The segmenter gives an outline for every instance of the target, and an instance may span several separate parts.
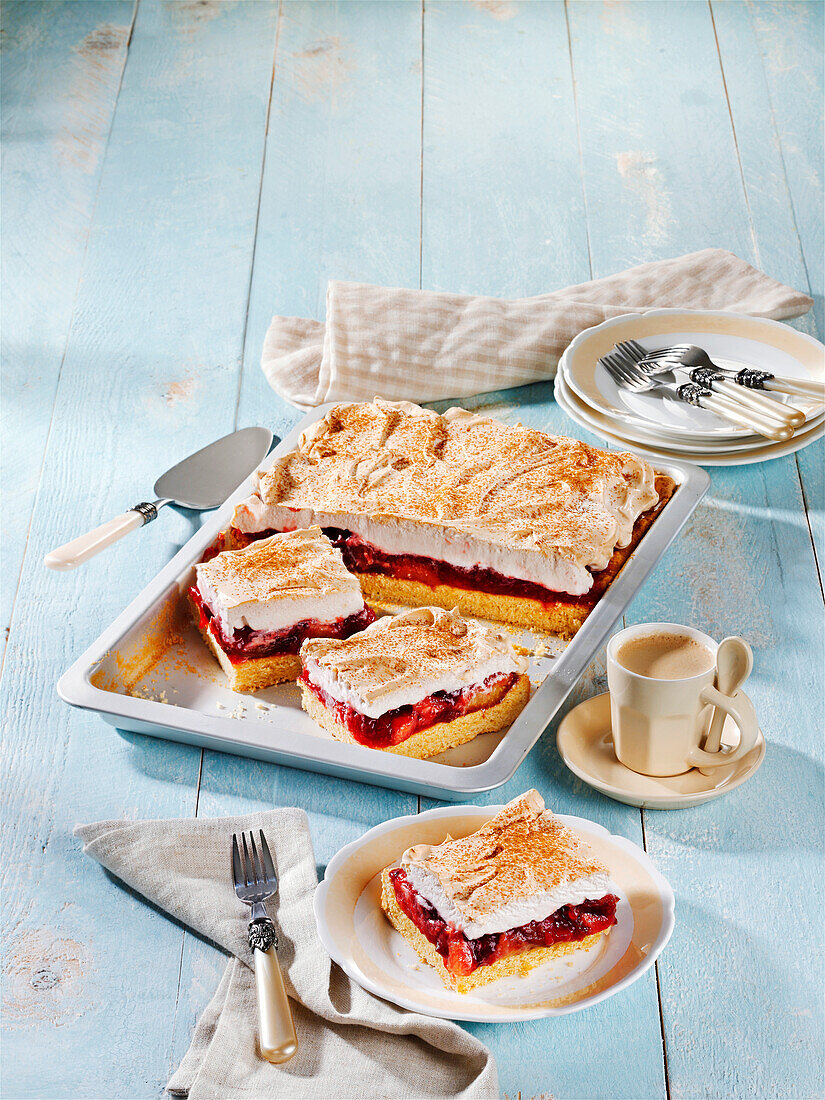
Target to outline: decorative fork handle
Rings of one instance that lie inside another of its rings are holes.
[[[248,930],[248,941],[253,954],[255,971],[258,1012],[258,1036],[261,1055],[270,1062],[280,1064],[292,1058],[299,1048],[292,1013],[277,956],[278,938],[272,921],[267,917],[251,920]]]
[[[724,395],[775,422],[782,424],[789,424],[794,428],[802,427],[806,418],[802,411],[763,394],[729,380],[722,369],[703,367],[690,370],[690,377],[692,381]]]
[[[739,406],[732,400],[719,394],[715,394],[705,386],[690,382],[678,386],[674,393],[683,400],[712,412],[729,422],[748,429],[774,441],[784,441],[790,439],[794,430],[787,424],[781,425],[763,418],[757,413]]]
[[[736,384],[746,388],[780,392],[788,394],[818,398],[825,401],[825,384],[812,380],[789,378],[779,378],[768,372],[745,368],[738,371],[724,368],[715,368],[727,378],[733,379]]]

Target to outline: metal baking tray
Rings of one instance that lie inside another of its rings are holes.
[[[684,463],[656,461],[657,469],[675,479],[678,488],[571,642],[554,645],[536,635],[514,631],[514,641],[530,650],[546,648],[548,652],[530,655],[530,674],[534,687],[529,703],[512,726],[503,733],[487,734],[429,760],[417,760],[334,740],[302,711],[296,685],[280,685],[248,697],[228,690],[223,674],[189,620],[182,595],[194,580],[193,566],[231,519],[235,504],[250,493],[254,474],[224,503],[157,576],[61,677],[56,688],[64,702],[93,711],[118,728],[453,801],[498,787],[509,779],[540,737],[615,624],[706,492],[710,478],[701,468]],[[272,453],[267,461],[294,449],[301,433],[332,406],[314,409]]]

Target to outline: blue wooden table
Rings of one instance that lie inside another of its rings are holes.
[[[338,848],[381,820],[431,805],[424,799],[114,731],[93,715],[71,711],[56,699],[55,679],[198,527],[198,515],[175,512],[73,574],[48,573],[43,552],[149,493],[157,472],[232,427],[264,422],[281,435],[299,416],[268,389],[257,363],[272,312],[321,317],[328,277],[509,296],[534,295],[649,260],[714,245],[728,248],[817,300],[801,328],[823,337],[822,126],[822,5],[810,3],[547,3],[504,0],[314,3],[101,0],[3,5],[4,626],[4,987],[3,1096],[10,1097],[159,1097],[224,966],[219,953],[111,883],[71,837],[74,823],[108,817],[215,815],[295,803],[308,811],[321,868]],[[688,812],[640,812],[599,797],[567,773],[555,751],[553,724],[511,782],[481,801],[503,801],[534,784],[557,811],[587,816],[643,845],[677,891],[677,929],[658,966],[628,990],[584,1013],[509,1027],[470,1025],[497,1056],[502,1090],[508,1097],[821,1096],[823,896],[822,634],[823,450],[817,447],[764,465],[714,470],[707,500],[633,605],[628,621],[674,620],[751,639],[757,662],[750,688],[769,744],[764,767],[731,796]],[[505,419],[581,435],[554,404],[552,383],[477,399]],[[604,687],[601,654],[576,691],[578,700]]]

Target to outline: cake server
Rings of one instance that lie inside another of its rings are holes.
[[[248,427],[223,437],[187,457],[160,476],[153,487],[157,500],[137,504],[133,508],[46,555],[44,561],[48,568],[64,571],[75,568],[133,530],[154,520],[160,508],[173,503],[193,510],[208,510],[218,507],[256,467],[268,453],[273,441],[272,431],[262,427]]]
[[[248,930],[248,941],[254,957],[258,1011],[258,1040],[260,1052],[268,1062],[281,1064],[292,1058],[299,1048],[290,1006],[277,956],[278,938],[274,925],[267,913],[264,903],[278,892],[278,882],[269,848],[263,831],[259,830],[261,852],[257,851],[254,835],[250,830],[248,846],[246,834],[242,834],[243,859],[240,854],[237,835],[232,836],[232,872],[237,897],[251,908]]]

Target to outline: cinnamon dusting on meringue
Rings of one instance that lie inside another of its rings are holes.
[[[206,562],[196,565],[197,586],[206,604],[229,631],[248,626],[255,629],[278,629],[306,617],[315,617],[327,621],[357,613],[364,605],[359,582],[345,567],[340,553],[318,527],[274,535],[255,542],[242,549],[225,551]]]
[[[544,800],[536,790],[530,790],[508,804],[479,830],[467,837],[455,840],[449,839],[437,846],[422,844],[407,849],[400,860],[412,881],[435,884],[441,905],[453,909],[460,922],[470,927],[479,926],[484,928],[503,911],[503,928],[518,923],[513,911],[534,899],[547,899],[543,906],[547,914],[585,894],[593,900],[609,891],[608,870],[596,859],[586,843],[545,808]]]
[[[351,706],[370,717],[377,717],[391,709],[418,701],[438,691],[452,691],[484,681],[491,674],[516,672],[522,676],[527,670],[527,662],[517,654],[504,630],[465,621],[459,614],[436,607],[423,607],[379,619],[363,631],[345,640],[308,639],[301,648],[302,662],[311,680],[334,698]]]
[[[377,398],[371,403],[336,406],[304,433],[295,452],[281,457],[259,480],[262,504],[318,513],[368,516],[377,521],[402,519],[472,537],[479,542],[534,552],[538,557],[559,557],[581,568],[603,570],[616,547],[627,546],[637,517],[658,502],[652,467],[630,453],[609,453],[578,441],[496,421],[455,407],[442,416],[407,402],[388,402]]]

